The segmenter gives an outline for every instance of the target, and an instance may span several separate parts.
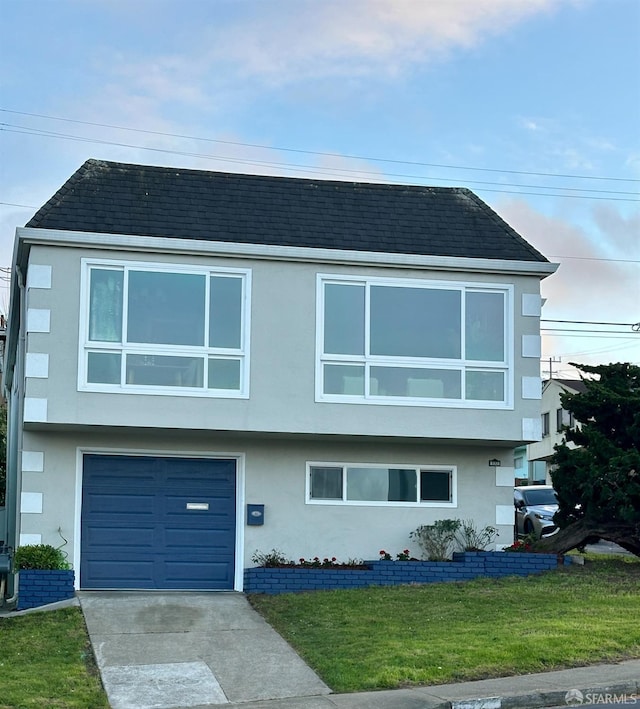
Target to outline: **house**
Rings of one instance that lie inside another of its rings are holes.
[[[16,235],[6,361],[6,386],[10,404],[9,463],[12,499],[7,536],[17,543],[64,544],[80,588],[242,589],[242,573],[255,553],[277,549],[289,557],[377,558],[379,548],[397,551],[410,547],[409,532],[442,518],[474,519],[479,526],[497,525],[505,545],[512,541],[513,448],[540,438],[540,281],[556,269],[474,194],[466,189],[355,183],[199,171],[88,160]]]
[[[547,484],[552,484],[550,475],[552,467],[549,461],[554,452],[555,445],[562,443],[565,427],[574,428],[575,424],[572,414],[562,407],[560,396],[566,392],[573,394],[578,393],[584,393],[586,386],[582,380],[568,379],[556,379],[552,378],[543,382],[541,406],[541,440],[532,443],[527,446],[527,454],[530,466],[537,466],[545,473],[540,482]],[[571,448],[576,446],[572,443],[567,443]]]
[[[514,482],[515,486],[539,484],[546,484],[546,463],[543,461],[529,459],[529,445],[524,444],[515,448],[513,457],[514,461],[514,473],[515,477]]]

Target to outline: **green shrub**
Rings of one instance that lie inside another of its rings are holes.
[[[21,546],[15,551],[14,560],[15,567],[19,570],[35,569],[48,570],[65,570],[70,568],[62,551],[50,545],[42,544]]]
[[[462,524],[460,520],[456,519],[437,520],[433,525],[423,525],[410,533],[410,537],[416,541],[429,561],[445,561],[451,559],[452,552],[456,539],[456,534],[459,530]]]
[[[257,550],[254,553],[251,558],[252,562],[258,566],[263,567],[275,567],[290,566],[294,563],[286,557],[282,552],[276,549],[273,549],[269,552],[261,552]]]
[[[473,520],[463,520],[456,536],[458,542],[463,551],[485,551],[489,545],[493,543],[498,535],[498,530],[490,524],[482,529],[477,529]]]

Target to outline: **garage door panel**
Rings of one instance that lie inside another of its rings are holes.
[[[85,455],[84,460],[81,553],[81,588],[232,589],[234,581],[236,513],[235,506],[236,460],[188,459],[136,456]],[[188,502],[208,509],[187,509]]]
[[[87,546],[94,550],[105,549],[112,553],[120,552],[129,549],[137,550],[145,548],[149,549],[154,547],[154,543],[157,533],[156,527],[154,526],[143,528],[138,526],[126,528],[122,527],[117,529],[107,526],[93,525],[89,530],[87,539],[82,538],[84,544],[86,541]]]
[[[229,549],[231,532],[230,531],[211,529],[190,530],[178,529],[166,529],[164,533],[165,544],[170,547],[174,548],[179,547],[183,548],[189,545],[192,547],[191,554],[196,554],[198,549]]]
[[[172,582],[177,582],[186,577],[197,579],[202,582],[206,582],[212,578],[216,579],[220,584],[226,584],[233,580],[228,578],[229,570],[229,564],[224,562],[209,561],[209,562],[204,561],[197,563],[190,563],[179,561],[167,562],[165,566],[165,574],[167,579]]]
[[[132,493],[126,490],[122,490],[117,496],[111,492],[94,492],[87,500],[87,509],[95,514],[114,515],[118,515],[124,518],[128,516],[153,515],[155,511],[156,501],[154,496],[147,494],[144,495]]]
[[[151,561],[145,562],[134,561],[123,559],[114,560],[98,559],[90,566],[90,577],[86,580],[90,583],[109,583],[116,582],[120,584],[119,588],[136,588],[136,582],[144,581],[146,584],[154,578],[154,572],[155,562]]]

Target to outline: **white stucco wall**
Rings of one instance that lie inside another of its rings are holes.
[[[441,438],[517,442],[536,438],[535,422],[539,420],[540,401],[534,398],[539,371],[536,344],[539,333],[539,320],[530,302],[539,296],[539,277],[478,274],[467,276],[459,273],[413,269],[299,263],[273,260],[146,254],[33,245],[29,265],[50,270],[50,283],[37,282],[28,292],[27,304],[35,324],[27,336],[27,350],[34,364],[34,376],[27,376],[28,424],[135,426],[210,430],[284,432]],[[513,285],[514,344],[513,409],[492,410],[394,405],[323,403],[315,402],[316,280],[318,273],[365,275],[477,282],[496,282]],[[252,269],[250,398],[246,399],[223,399],[78,391],[78,354],[81,258],[85,256],[142,260],[149,262],[220,265]]]

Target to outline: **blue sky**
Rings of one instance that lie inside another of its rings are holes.
[[[554,357],[553,374],[575,376],[567,362],[640,361],[640,337],[628,324],[640,322],[640,0],[0,0],[0,266],[9,267],[14,234],[87,158],[226,171],[469,187],[560,268],[543,282],[544,318],[590,324],[542,323],[547,328],[583,330],[543,335],[543,371]],[[0,291],[0,309],[8,308],[6,291]],[[591,322],[626,323],[611,327]]]

